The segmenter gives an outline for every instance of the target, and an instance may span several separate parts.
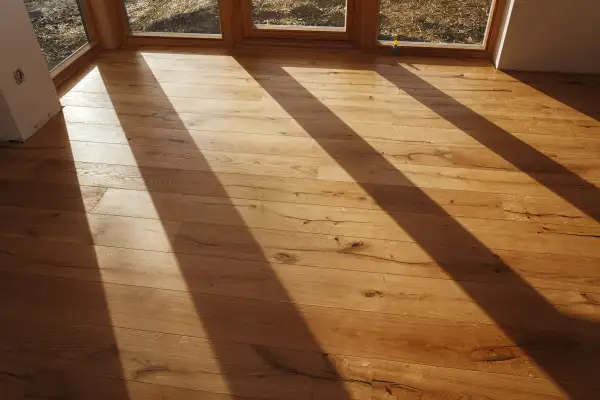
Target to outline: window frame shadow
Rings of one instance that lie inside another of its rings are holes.
[[[258,58],[239,55],[235,59],[263,88],[378,205],[390,217],[422,247],[481,309],[485,311],[515,344],[515,349],[489,349],[489,362],[505,362],[524,356],[532,360],[568,397],[576,399],[589,398],[600,363],[600,328],[597,323],[566,315],[560,312],[505,262],[458,222],[416,185],[412,185],[411,201],[423,204],[430,213],[444,217],[444,229],[440,231],[438,225],[429,227],[425,224],[416,224],[391,208],[380,187],[390,185],[410,185],[410,179],[396,168],[365,140],[330,110],[284,69],[300,64],[303,68],[342,68],[343,62],[323,60],[313,63],[296,64],[293,60],[282,59],[278,62],[269,58],[269,71],[279,76],[277,82],[260,78],[261,65],[253,62]],[[597,221],[600,220],[600,196],[595,186],[466,107],[398,64],[394,63],[396,74],[390,75],[377,68],[377,64],[352,66],[346,68],[376,73],[403,91],[407,82],[426,89],[460,110],[460,115],[467,115],[466,122],[476,122],[471,126],[446,111],[418,90],[407,91],[411,96],[443,119],[454,125],[558,195]],[[469,278],[463,265],[449,262],[446,255],[449,247],[459,254],[469,253],[479,255],[483,268],[493,260],[494,269],[515,292],[515,298],[496,298],[493,294],[474,290],[468,284]],[[332,143],[324,140],[323,125],[330,131],[341,132],[360,149],[360,153],[370,156],[368,161],[357,162],[355,158],[341,156]],[[310,119],[294,105],[299,101],[304,101],[319,119]],[[386,171],[386,184],[372,184],[372,171]],[[549,178],[557,174],[565,176],[567,186],[558,186]],[[280,85],[298,94],[292,97],[280,94]],[[407,198],[397,197],[395,208],[403,208],[397,204],[407,202]],[[517,310],[521,317],[516,319],[508,310]],[[519,303],[522,298],[528,299],[525,304]]]

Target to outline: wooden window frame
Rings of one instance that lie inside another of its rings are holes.
[[[125,8],[122,0],[81,0],[83,4],[93,2],[100,7],[112,8],[113,13],[107,13],[109,20],[94,24],[100,31],[113,30],[110,34],[119,38],[118,45],[102,47],[109,48],[124,46],[129,48],[152,47],[186,46],[230,49],[236,47],[246,47],[295,46],[358,49],[366,53],[391,55],[391,50],[385,42],[378,41],[380,0],[348,0],[347,22],[344,32],[334,31],[328,29],[289,27],[262,28],[256,29],[252,23],[252,7],[251,0],[220,0],[221,35],[189,34],[150,32],[130,32]],[[400,42],[400,55],[411,55],[480,58],[491,58],[498,36],[500,24],[506,4],[506,0],[493,0],[486,33],[483,45],[433,44],[413,44],[404,42]]]
[[[130,29],[129,18],[127,14],[126,8],[123,0],[112,0],[120,2],[119,11],[119,21],[120,33],[122,40],[121,44],[129,48],[137,48],[147,46],[187,46],[210,47],[232,47],[233,43],[231,36],[232,30],[235,29],[233,25],[234,11],[238,0],[219,0],[221,32],[220,34],[190,33],[154,32],[133,31]]]
[[[58,87],[68,80],[72,76],[90,62],[94,60],[100,51],[100,46],[96,43],[88,43],[76,51],[50,72],[50,75],[56,87]]]
[[[74,52],[55,67],[49,71],[51,77],[56,87],[60,86],[64,82],[69,78],[86,63],[90,60],[94,59],[98,53],[100,49],[98,38],[98,30],[96,24],[96,20],[92,5],[91,0],[79,0],[79,8],[81,12],[82,21],[85,26],[86,34],[87,32],[88,42]]]
[[[421,43],[399,42],[399,51],[400,55],[421,56],[462,57],[471,58],[492,58],[498,35],[499,28],[506,4],[506,0],[492,0],[484,38],[483,44],[477,45],[446,43]],[[380,1],[361,0],[362,6],[360,17],[361,36],[358,40],[361,50],[374,53],[391,55],[391,41],[379,41],[379,27]]]

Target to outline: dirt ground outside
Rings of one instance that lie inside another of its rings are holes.
[[[70,55],[88,42],[88,40],[78,7],[77,0],[23,0],[27,9],[42,51],[45,55],[49,70],[54,68]]]
[[[478,44],[483,42],[489,17],[492,0],[381,0],[380,25],[380,39],[388,40],[397,37],[402,41],[420,42]],[[211,33],[220,33],[220,26],[218,0],[124,0],[131,30],[147,32]],[[24,0],[41,47],[46,57],[50,70],[88,41],[76,0]],[[346,18],[346,0],[253,0],[253,22],[257,24],[344,27]]]

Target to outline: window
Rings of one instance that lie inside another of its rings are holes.
[[[78,0],[24,0],[28,13],[41,48],[46,60],[49,70],[52,70],[83,46],[89,42],[85,25],[83,21],[80,6]]]
[[[444,43],[475,45],[483,45],[486,34],[493,0],[381,0],[379,23],[379,40],[387,41],[396,38],[400,41],[409,42]]]
[[[252,0],[252,21],[255,26],[262,27],[278,26],[334,28],[344,28],[346,23],[346,0]]]
[[[124,0],[131,32],[187,33],[204,34],[220,34],[221,30],[220,21],[219,0]]]

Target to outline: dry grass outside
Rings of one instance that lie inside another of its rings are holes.
[[[87,36],[76,0],[23,0],[28,11],[30,18],[39,43],[48,65],[49,70],[51,70],[88,42]]]
[[[420,42],[443,43],[482,44],[483,42],[491,9],[492,0],[381,0],[380,27],[380,40],[390,40],[397,36],[401,41]]]
[[[346,0],[253,0],[253,23],[257,24],[274,25],[315,26],[340,27],[344,27],[346,20]]]
[[[131,30],[135,32],[162,32],[220,34],[219,0],[125,0],[125,5]]]

